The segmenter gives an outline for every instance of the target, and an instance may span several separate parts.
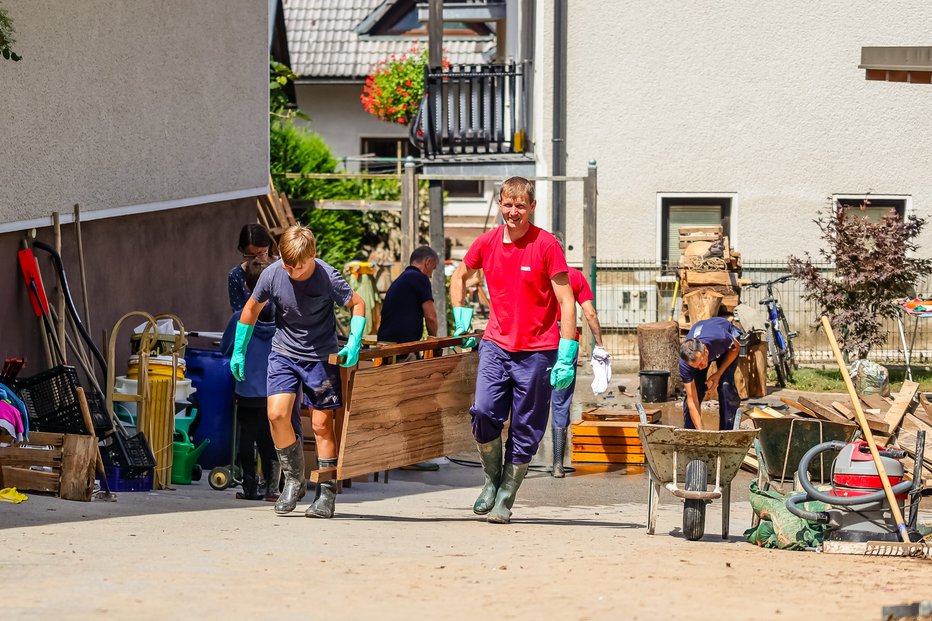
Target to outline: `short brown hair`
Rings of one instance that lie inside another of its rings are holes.
[[[300,225],[294,225],[285,230],[279,242],[279,248],[282,260],[287,266],[295,266],[306,260],[316,258],[316,239],[312,231],[307,227]]]
[[[515,176],[504,181],[501,186],[499,200],[501,200],[506,196],[514,198],[524,196],[528,198],[528,203],[534,202],[535,198],[535,191],[534,184],[529,180],[523,177]]]

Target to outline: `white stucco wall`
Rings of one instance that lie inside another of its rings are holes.
[[[568,173],[584,174],[588,159],[599,160],[599,259],[654,259],[656,255],[658,192],[735,193],[739,248],[746,260],[783,259],[789,254],[818,251],[820,240],[812,220],[833,193],[905,194],[911,196],[914,213],[928,217],[932,203],[932,176],[927,173],[932,156],[932,85],[867,82],[859,65],[861,46],[928,45],[932,4],[916,0],[891,5],[859,0],[828,0],[815,4],[801,0],[767,4],[717,1],[693,4],[614,0],[570,3],[568,74]],[[550,154],[550,50],[538,48],[538,69],[549,84],[539,87],[538,153],[544,169]],[[568,192],[570,260],[578,260],[581,237],[581,187],[570,185]],[[550,3],[540,2],[542,39],[548,49],[553,16]],[[922,239],[923,255],[932,256],[932,229]]]
[[[0,153],[5,163],[0,169],[0,229],[7,231],[47,222],[51,211],[70,213],[73,203],[80,203],[85,219],[256,195],[266,190],[268,175],[268,4],[251,0],[84,0],[78,3],[49,0],[4,0],[17,32],[16,51],[24,57],[19,64],[0,60]]]
[[[351,84],[324,84],[305,83],[296,85],[297,106],[311,118],[310,127],[324,138],[335,157],[359,156],[362,138],[387,138],[394,137],[403,138],[407,136],[407,126],[382,121],[366,112],[360,100],[363,86],[361,83]],[[356,169],[355,165],[347,168]]]

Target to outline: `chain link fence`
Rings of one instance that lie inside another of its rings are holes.
[[[677,280],[676,268],[650,261],[600,262],[597,269],[596,302],[606,347],[617,360],[632,360],[638,357],[636,329],[639,324],[680,318],[681,291],[673,298]],[[782,307],[791,329],[799,333],[794,342],[798,360],[803,363],[831,362],[834,357],[819,325],[819,312],[815,303],[805,300],[805,291],[801,281],[792,280],[774,287],[774,292]],[[932,322],[904,314],[903,327],[913,364],[932,363]],[[871,351],[870,358],[885,363],[902,363],[906,361],[896,319],[883,319],[886,341]],[[785,263],[769,262],[744,262],[741,277],[756,282],[770,281],[788,273]],[[741,289],[741,303],[758,314],[760,326],[766,317],[766,309],[758,303],[766,296],[766,287]],[[932,290],[932,277],[922,279],[916,289],[919,297]],[[827,275],[831,275],[832,267],[829,263],[816,266]]]

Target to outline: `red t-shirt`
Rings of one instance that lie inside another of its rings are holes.
[[[523,237],[514,243],[503,243],[504,224],[484,234],[475,240],[464,258],[464,262],[469,269],[483,269],[490,296],[491,308],[490,317],[484,336],[509,352],[554,350],[558,348],[560,335],[557,323],[560,313],[559,306],[550,281],[555,275],[568,271],[564,255],[556,239],[549,233],[533,225]]]
[[[594,296],[583,274],[580,270],[572,267],[568,269],[568,280],[573,292],[574,297],[577,303],[581,305],[585,302],[594,300]]]

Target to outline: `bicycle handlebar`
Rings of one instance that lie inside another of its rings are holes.
[[[745,287],[750,288],[756,288],[766,286],[771,286],[783,283],[796,277],[792,275],[785,275],[776,279],[764,282],[755,282],[744,285]]]

